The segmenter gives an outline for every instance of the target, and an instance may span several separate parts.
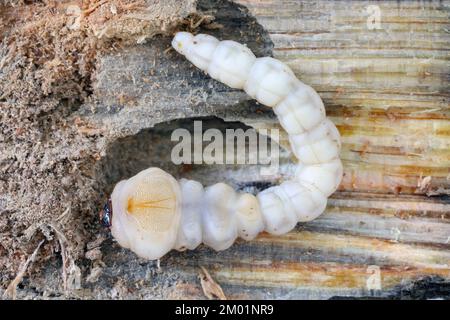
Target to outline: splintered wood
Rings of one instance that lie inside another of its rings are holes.
[[[208,299],[212,299],[215,298],[222,300],[227,300],[225,295],[222,289],[219,284],[216,283],[207,270],[203,267],[201,267],[201,271],[199,274],[199,276],[202,288],[205,295]]]

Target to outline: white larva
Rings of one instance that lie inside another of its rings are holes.
[[[326,118],[323,102],[314,90],[297,79],[291,69],[283,63],[270,57],[257,58],[246,46],[233,41],[220,41],[211,35],[200,34],[195,36],[186,32],[178,32],[172,42],[172,47],[196,66],[206,72],[213,78],[233,88],[243,89],[248,95],[265,105],[273,108],[282,126],[288,134],[291,147],[300,162],[293,179],[260,192],[257,196],[246,193],[236,193],[228,184],[220,183],[204,188],[199,182],[183,179],[177,182],[172,176],[158,168],[150,168],[129,179],[118,183],[111,196],[111,206],[106,205],[103,220],[110,225],[112,234],[120,245],[147,259],[158,259],[173,249],[180,250],[195,249],[201,242],[216,250],[224,250],[231,246],[237,237],[247,240],[254,239],[262,230],[277,235],[289,232],[300,221],[309,221],[316,218],[325,210],[327,199],[337,188],[342,178],[343,170],[339,154],[341,146],[340,135],[334,124]]]
[[[203,186],[199,182],[191,180],[182,179],[179,181],[182,194],[181,198],[182,200],[182,213],[180,227],[178,231],[177,241],[174,248],[180,251],[188,249],[192,250],[202,243],[202,230],[201,226],[202,224],[200,212],[198,210],[202,204],[203,196]]]

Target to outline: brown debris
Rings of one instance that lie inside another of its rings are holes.
[[[208,299],[214,299],[214,297],[220,300],[227,300],[227,299],[222,289],[218,283],[212,278],[207,270],[202,266],[201,267],[202,272],[199,273],[200,281],[203,291],[203,292]]]
[[[105,236],[100,234],[101,235],[98,235],[96,239],[88,243],[87,244],[86,246],[88,250],[89,250],[100,247],[101,245],[105,240]]]
[[[16,276],[13,281],[9,284],[6,290],[3,295],[3,298],[7,298],[9,297],[15,300],[16,298],[16,290],[17,286],[22,280],[26,272],[29,265],[34,261],[39,250],[41,246],[44,242],[46,240],[42,240],[38,245],[34,251],[20,268]]]
[[[86,252],[85,257],[90,260],[93,261],[97,260],[101,260],[102,258],[102,254],[99,248],[95,248]]]
[[[99,266],[95,266],[97,267],[92,268],[90,273],[86,278],[86,282],[90,283],[94,283],[98,281],[103,272],[103,268]]]

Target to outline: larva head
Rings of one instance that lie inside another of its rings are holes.
[[[130,179],[119,182],[116,186],[111,196],[113,213],[111,224],[111,233],[121,246],[130,249],[140,256],[147,259],[158,259],[174,247],[181,217],[180,188],[176,180],[169,174],[158,168],[148,168]]]
[[[187,32],[177,32],[175,36],[172,41],[172,47],[179,53],[185,56],[187,48],[192,44],[194,36],[191,33]]]
[[[108,228],[111,227],[111,221],[113,212],[112,211],[112,206],[111,199],[108,199],[103,208],[100,212],[99,215],[101,225]]]

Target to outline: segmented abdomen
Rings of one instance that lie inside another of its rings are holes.
[[[326,118],[325,110],[322,100],[314,89],[298,80],[290,68],[280,61],[269,57],[257,58],[246,46],[233,41],[220,41],[211,35],[200,34],[195,36],[186,32],[178,32],[172,43],[174,48],[196,66],[206,72],[213,78],[233,88],[243,89],[247,94],[262,104],[273,108],[283,128],[288,134],[291,148],[300,163],[293,179],[260,192],[256,197],[247,193],[236,193],[232,188],[222,182],[204,189],[200,183],[182,179],[180,183],[182,190],[182,211],[181,224],[175,249],[193,249],[202,242],[218,251],[228,248],[238,236],[247,240],[253,239],[260,232],[264,230],[273,234],[282,234],[292,230],[299,221],[309,221],[317,217],[325,210],[327,199],[337,188],[342,178],[343,170],[339,155],[341,146],[339,132],[333,123]],[[193,190],[196,196],[192,198]]]

